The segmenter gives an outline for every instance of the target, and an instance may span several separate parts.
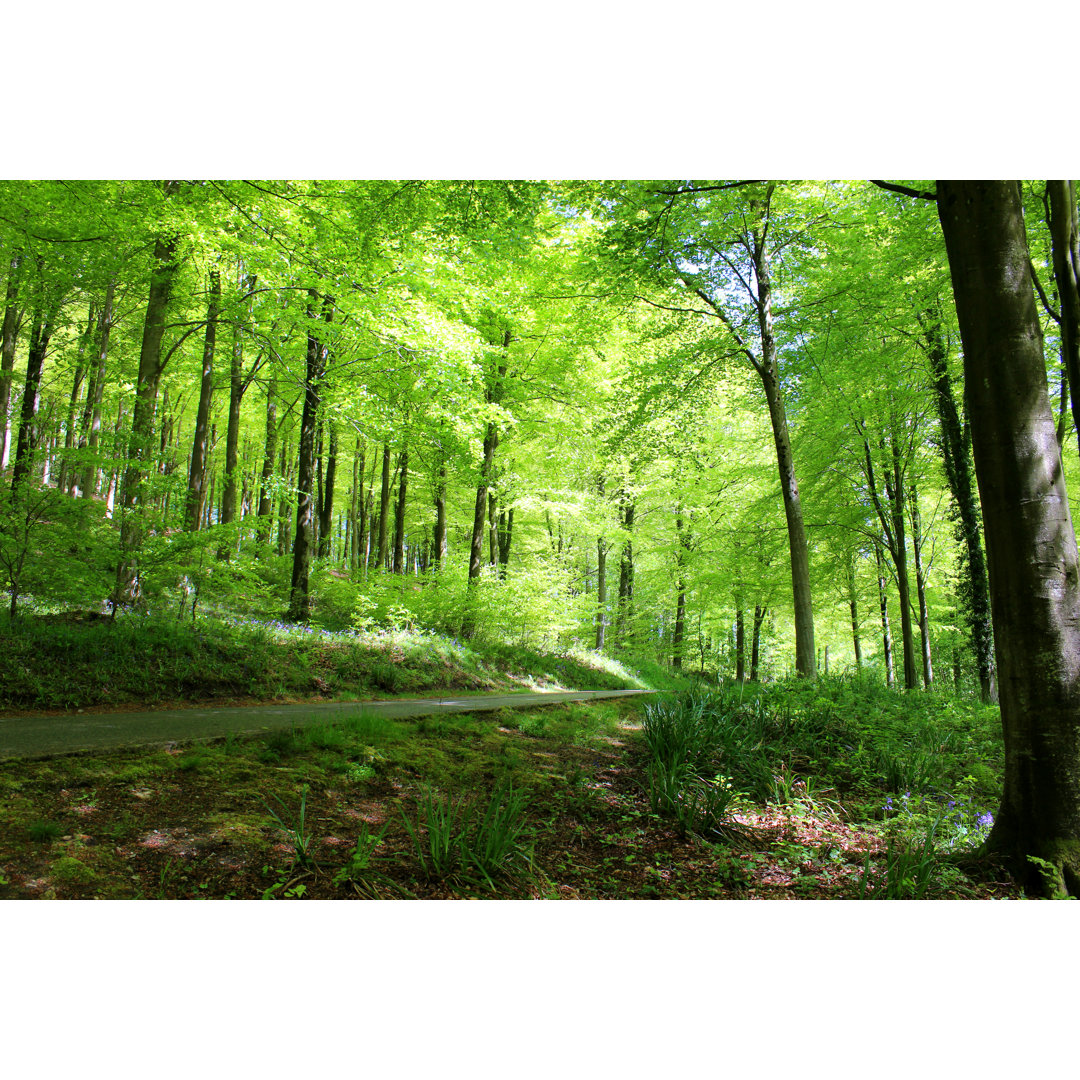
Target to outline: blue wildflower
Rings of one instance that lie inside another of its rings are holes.
[[[978,817],[977,824],[981,827],[989,827],[993,825],[994,819],[992,813],[986,812]]]

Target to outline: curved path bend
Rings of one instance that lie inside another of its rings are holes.
[[[285,728],[332,722],[337,718],[360,711],[401,718],[435,714],[492,711],[504,708],[532,708],[564,702],[587,701],[657,692],[646,690],[603,690],[469,696],[444,695],[432,698],[349,702],[253,705],[210,708],[171,709],[147,712],[79,712],[44,717],[36,716],[0,718],[0,759],[31,758],[140,745],[157,745],[213,739],[232,734],[254,734]]]

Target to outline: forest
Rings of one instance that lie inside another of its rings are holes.
[[[294,700],[514,686],[662,690],[644,699],[397,728],[360,713],[337,728],[294,729],[237,752],[234,743],[80,764],[3,763],[10,838],[0,841],[2,895],[97,895],[108,874],[87,855],[94,813],[108,813],[119,849],[148,826],[130,793],[195,782],[235,788],[237,760],[250,772],[252,859],[200,877],[182,846],[140,854],[141,895],[434,897],[470,892],[573,897],[793,895],[896,898],[1080,895],[1080,575],[1069,490],[1080,482],[1080,237],[1074,181],[682,181],[6,181],[1,183],[0,548],[2,709],[8,714],[222,700]],[[318,799],[348,828],[349,798],[414,806],[414,817],[365,817],[331,872],[306,816]],[[562,818],[527,811],[551,785],[541,751],[557,755]],[[611,841],[580,834],[604,815],[631,822]],[[468,797],[451,782],[464,770],[477,782]],[[435,763],[433,747],[450,741],[459,754]]]

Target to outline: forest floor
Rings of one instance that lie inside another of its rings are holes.
[[[542,710],[391,719],[358,712],[341,720],[257,736],[230,736],[220,742],[0,763],[0,898],[217,899],[495,898],[500,899],[849,899],[861,896],[864,875],[889,859],[887,830],[829,789],[795,785],[788,801],[737,804],[725,828],[708,836],[695,835],[650,811],[640,700],[624,701],[550,706]],[[1019,898],[1019,890],[998,868],[971,858],[938,862],[925,894],[929,898]],[[453,857],[443,840],[469,825],[476,858]]]

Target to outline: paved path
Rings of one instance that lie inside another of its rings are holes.
[[[332,722],[336,718],[363,710],[397,718],[444,713],[492,711],[506,707],[530,708],[568,701],[584,701],[649,693],[656,691],[618,690],[614,691],[576,691],[456,697],[452,695],[420,699],[198,708],[142,712],[71,713],[57,716],[0,718],[0,759],[45,757],[58,754],[135,745],[152,745],[210,739],[231,734],[247,734],[297,726]]]

